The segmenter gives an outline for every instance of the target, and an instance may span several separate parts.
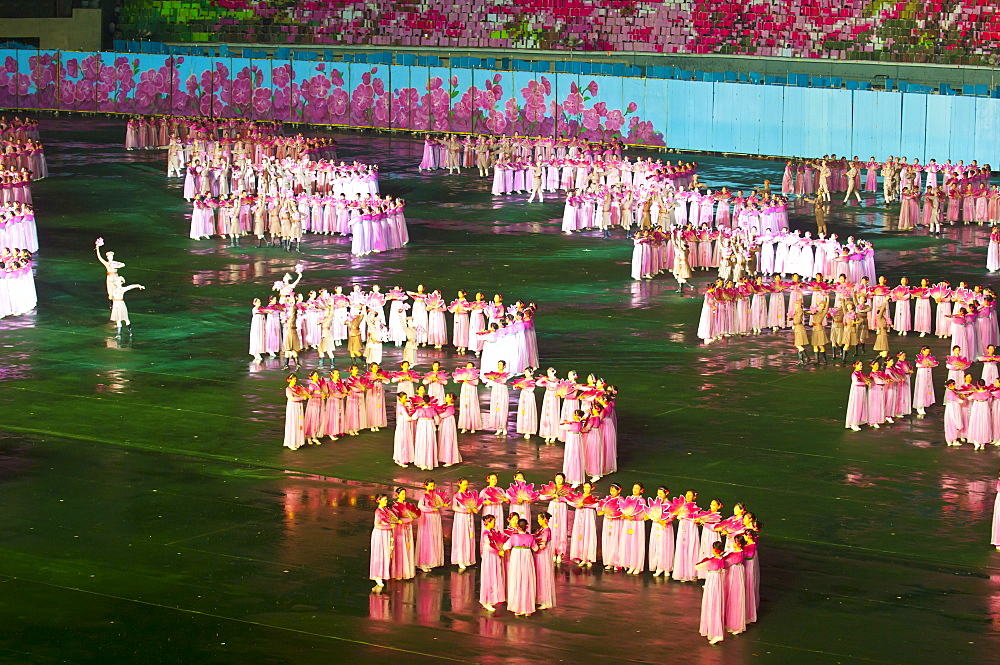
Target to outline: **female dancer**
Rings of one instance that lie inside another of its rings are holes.
[[[650,518],[652,525],[649,540],[649,565],[654,577],[664,576],[668,577],[673,569],[674,547],[674,530],[673,525],[674,515],[669,511],[670,500],[668,487],[660,486],[657,490],[657,497],[649,502]]]
[[[552,552],[558,566],[564,555],[568,554],[568,511],[567,502],[570,496],[570,488],[565,483],[565,476],[560,472],[555,474],[554,480],[541,488],[540,500],[548,500],[547,510],[550,515],[549,526],[551,532]]]
[[[674,560],[673,579],[679,581],[693,581],[698,578],[695,566],[697,562],[699,545],[697,522],[698,507],[695,503],[698,494],[690,490],[684,494],[684,502],[677,513],[679,521]]]
[[[805,349],[809,344],[809,338],[806,332],[804,321],[804,313],[801,300],[796,300],[791,317],[793,336],[793,343],[797,351],[798,358],[797,365],[805,365],[810,359]]]
[[[145,287],[139,284],[124,286],[125,278],[115,274],[110,291],[110,297],[112,304],[110,319],[116,326],[116,338],[120,338],[123,324],[125,325],[130,337],[132,332],[128,311],[124,301],[124,294],[129,291],[135,289],[145,290]]]
[[[570,544],[569,557],[582,568],[590,568],[597,559],[597,540],[596,517],[598,502],[597,498],[592,494],[593,486],[591,482],[583,482],[582,493],[573,499],[573,503],[575,510]]]
[[[427,479],[424,484],[424,493],[417,504],[421,513],[417,536],[416,565],[422,572],[427,573],[433,568],[444,566],[444,554],[442,521],[440,510],[448,505],[441,494],[436,491],[436,483],[431,479]]]
[[[536,566],[532,553],[538,549],[534,536],[527,532],[528,520],[519,519],[517,529],[504,544],[504,551],[510,551],[510,557],[507,570],[507,608],[517,616],[527,616],[535,612],[537,595]]]
[[[706,583],[704,589],[701,610],[700,633],[709,639],[710,644],[716,644],[724,639],[725,628],[724,615],[725,601],[723,547],[723,542],[717,542],[712,545],[711,555],[697,563],[697,569],[705,573],[706,577]]]
[[[526,440],[539,431],[538,412],[534,392],[536,384],[533,375],[533,369],[529,367],[524,370],[523,376],[515,381],[511,386],[519,392],[518,406],[516,424],[516,432],[523,435]]]
[[[554,443],[559,436],[560,410],[558,391],[561,382],[557,377],[555,368],[549,367],[546,376],[536,379],[536,385],[545,389],[542,403],[538,434],[543,438],[546,444]]]
[[[505,361],[501,360],[497,362],[497,371],[482,374],[483,378],[492,383],[490,401],[490,411],[488,427],[495,430],[495,436],[507,436],[507,423],[509,415],[509,406],[510,400],[507,382],[512,375],[505,371],[506,365]]]
[[[387,417],[384,393],[384,386],[391,380],[388,374],[382,371],[377,363],[373,362],[369,366],[368,371],[364,376],[368,388],[365,394],[365,403],[368,425],[371,432],[376,432],[387,425]]]
[[[307,397],[303,423],[303,437],[309,444],[320,445],[319,437],[324,436],[325,426],[323,419],[325,412],[323,405],[323,386],[318,372],[314,371],[309,374],[308,381],[304,387]]]
[[[860,432],[860,425],[864,423],[867,403],[867,388],[870,380],[862,370],[863,365],[862,361],[856,361],[854,365],[851,377],[851,389],[849,397],[845,427]]]
[[[458,446],[457,431],[455,419],[455,395],[449,392],[445,397],[445,404],[436,406],[437,413],[436,420],[438,427],[438,461],[444,468],[463,462]]]
[[[747,590],[745,572],[743,547],[745,543],[743,535],[737,535],[732,538],[732,550],[723,557],[725,568],[725,587],[724,596],[725,618],[725,627],[732,635],[737,635],[745,631],[747,614]]]
[[[393,551],[393,530],[398,525],[399,521],[388,506],[388,498],[386,494],[382,493],[376,496],[377,507],[374,516],[374,525],[371,537],[370,550],[370,563],[369,578],[375,582],[376,588],[383,587],[385,579],[390,577],[391,556]]]
[[[469,432],[474,433],[483,428],[477,388],[479,381],[479,372],[471,361],[461,369],[454,371],[454,381],[461,384],[461,389],[459,401],[459,415],[458,424],[461,433]]]
[[[556,606],[554,567],[553,555],[550,547],[551,537],[551,530],[549,526],[550,514],[545,511],[537,515],[537,523],[539,528],[535,531],[534,536],[536,546],[534,555],[536,586],[536,600],[539,610],[547,610]]]
[[[451,563],[458,566],[461,573],[468,567],[476,563],[475,550],[474,515],[479,509],[479,497],[477,492],[469,490],[469,482],[467,478],[463,477],[458,479],[458,488],[451,501],[451,508],[454,513],[451,538]]]
[[[585,413],[577,408],[573,413],[570,419],[562,422],[560,426],[566,432],[566,442],[564,451],[563,474],[574,488],[578,486],[585,480],[584,469],[584,454],[582,436],[588,425],[584,420]]]
[[[948,379],[945,384],[944,403],[945,401],[944,424],[946,443],[950,446],[959,446],[965,435],[965,418],[963,406],[965,399],[954,379]]]
[[[925,415],[925,409],[936,403],[936,398],[932,375],[932,369],[940,364],[932,354],[929,347],[925,346],[920,349],[915,359],[916,371],[916,379],[913,397],[913,404],[919,416]]]
[[[598,508],[599,513],[604,516],[601,538],[601,557],[607,571],[620,566],[620,548],[622,524],[619,507],[622,500],[620,496],[621,486],[614,482],[609,488],[609,495],[600,502]]]
[[[457,299],[449,305],[448,310],[454,314],[453,331],[453,343],[460,355],[464,355],[469,348],[470,334],[470,304],[466,298],[466,292],[459,290]]]
[[[487,514],[482,517],[482,534],[480,542],[480,551],[482,563],[480,578],[480,603],[486,610],[491,612],[495,611],[495,604],[506,601],[506,592],[504,575],[505,571],[502,546],[506,537],[496,527],[497,521],[495,515]]]
[[[390,562],[391,579],[412,579],[416,573],[415,563],[416,559],[413,529],[413,521],[419,518],[420,512],[416,505],[406,500],[406,489],[398,486],[395,490],[395,500],[392,509],[400,523],[393,531],[393,555]]]
[[[646,502],[643,497],[644,489],[642,483],[634,483],[632,490],[632,495],[619,505],[629,504],[628,510],[623,512],[624,523],[621,536],[620,550],[620,560],[628,574],[637,575],[645,570],[646,542],[645,532]]]
[[[414,460],[415,419],[411,414],[410,397],[405,393],[398,393],[397,398],[393,453],[393,461],[399,466],[404,468]]]
[[[283,445],[293,450],[300,448],[305,443],[304,432],[304,416],[302,402],[308,398],[308,394],[304,388],[298,384],[298,379],[295,374],[291,374],[287,377],[286,396],[286,411],[284,441]]]
[[[435,426],[436,420],[439,414],[436,406],[433,402],[420,401],[412,414],[416,419],[414,447],[414,462],[417,467],[423,470],[430,470],[438,465],[438,444]]]

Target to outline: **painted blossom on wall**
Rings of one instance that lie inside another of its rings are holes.
[[[664,146],[663,134],[641,117],[637,103],[624,104],[621,90],[605,100],[596,80],[556,84],[551,77],[470,70],[390,66],[385,68],[334,63],[181,56],[19,51],[0,51],[0,105],[11,108],[58,108],[63,110],[223,117],[442,132],[474,132],[501,135],[574,136],[590,140],[606,140],[620,135],[627,143]],[[401,85],[392,86],[398,76]]]

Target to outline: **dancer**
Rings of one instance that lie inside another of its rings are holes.
[[[115,253],[110,251],[105,254],[105,258],[101,258],[100,249],[104,244],[103,238],[97,238],[95,242],[95,249],[98,259],[106,269],[106,287],[109,301],[113,299],[112,292],[117,283],[118,269],[125,267],[125,264],[114,259]]]
[[[417,532],[416,567],[426,574],[433,568],[444,566],[444,552],[441,509],[448,505],[441,494],[436,491],[436,482],[428,478],[424,483],[424,492],[417,505],[421,513]]]
[[[124,299],[124,294],[129,291],[134,289],[145,290],[145,286],[138,284],[124,286],[124,277],[116,275],[109,293],[112,304],[110,319],[116,326],[116,333],[115,337],[120,339],[122,334],[122,326],[124,325],[130,337],[132,336],[132,329],[127,308]]]
[[[305,443],[304,428],[304,415],[302,402],[308,398],[308,394],[303,386],[299,385],[298,378],[295,374],[289,374],[286,380],[287,384],[285,391],[286,397],[286,406],[284,440],[283,445],[293,450],[300,448]]]
[[[711,555],[697,563],[697,570],[705,572],[706,578],[701,609],[700,634],[708,638],[710,644],[716,644],[724,639],[725,627],[724,615],[725,601],[725,587],[724,572],[725,564],[723,558],[724,547],[722,542],[717,542],[712,545]]]
[[[480,576],[480,603],[486,610],[491,612],[495,611],[495,604],[506,601],[505,564],[503,546],[508,538],[496,528],[496,517],[492,514],[487,514],[482,517],[482,534],[480,542],[481,558],[482,562]]]
[[[596,521],[597,510],[599,502],[596,496],[592,495],[593,485],[590,481],[583,483],[582,493],[573,497],[572,502],[575,507],[569,554],[570,559],[577,562],[580,568],[590,568],[597,559],[597,547],[598,543]]]
[[[507,608],[517,616],[528,616],[536,611],[537,588],[535,563],[533,553],[538,548],[535,538],[528,531],[528,521],[522,518],[518,520],[516,530],[503,545],[504,550],[511,552],[507,570]]]
[[[467,567],[474,565],[476,561],[475,550],[475,532],[474,517],[481,507],[481,503],[478,493],[469,489],[469,482],[467,478],[463,477],[458,479],[458,485],[457,492],[452,496],[451,508],[454,514],[451,538],[451,563],[458,566],[460,572],[464,572]]]
[[[388,506],[388,498],[386,494],[382,493],[376,496],[376,508],[374,518],[374,525],[371,537],[369,578],[375,582],[376,588],[384,587],[384,580],[390,577],[391,563],[391,558],[393,551],[393,530],[399,524],[399,520]]]
[[[510,397],[507,382],[512,375],[505,371],[507,362],[500,360],[497,364],[497,370],[493,372],[485,372],[481,376],[492,384],[490,398],[490,406],[489,421],[486,426],[490,429],[495,429],[495,436],[507,436],[507,423],[509,416]]]
[[[542,512],[536,516],[538,528],[533,535],[535,540],[534,558],[536,583],[536,601],[539,610],[547,610],[556,606],[556,599],[553,556],[550,548],[551,538],[551,530],[548,525],[551,515],[547,512]]]

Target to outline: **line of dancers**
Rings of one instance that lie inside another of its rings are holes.
[[[905,158],[891,156],[884,162],[879,162],[874,156],[864,163],[855,155],[852,160],[834,155],[825,155],[821,158],[791,159],[786,162],[782,180],[781,194],[802,196],[819,193],[824,200],[829,200],[829,193],[834,191],[845,192],[844,203],[860,191],[877,192],[879,177],[882,181],[884,196],[886,203],[898,200],[902,191],[908,189],[920,191],[922,174],[927,174],[922,186],[936,190],[938,187],[938,174],[941,174],[942,184],[946,188],[952,185],[963,186],[972,183],[989,183],[990,165],[979,166],[975,159],[967,165],[961,160],[954,164],[950,159],[940,165],[934,158],[922,165],[916,157],[909,161]]]
[[[429,346],[440,349],[450,343],[445,312],[453,313],[451,343],[461,356],[470,351],[490,366],[503,359],[512,372],[521,372],[525,367],[538,365],[537,340],[534,329],[535,306],[518,301],[508,307],[499,293],[488,302],[480,291],[470,302],[462,290],[449,305],[439,290],[427,291],[421,283],[414,291],[404,291],[397,286],[384,293],[377,284],[366,292],[357,284],[347,294],[341,286],[309,292],[308,298],[294,291],[302,279],[300,271],[295,278],[287,274],[271,288],[279,293],[265,304],[255,298],[251,312],[249,353],[258,363],[264,354],[286,358],[286,369],[293,362],[298,365],[298,353],[304,349],[316,349],[321,367],[327,358],[332,362],[336,348],[348,341],[348,355],[353,359],[365,356],[370,361],[381,361],[382,344],[390,342],[403,349],[403,359],[416,365],[418,348]]]
[[[27,249],[11,249],[5,246],[0,252],[0,318],[25,314],[34,309],[37,304],[37,297],[32,270],[33,266],[32,252]]]
[[[529,192],[528,203],[536,199],[544,202],[544,191],[575,190],[579,192],[597,192],[604,188],[613,189],[623,185],[638,187],[646,183],[661,182],[679,187],[697,184],[697,164],[679,162],[676,166],[669,162],[637,158],[634,162],[630,159],[592,160],[584,158],[552,158],[533,161],[529,159],[508,158],[503,156],[494,164],[492,193],[497,196],[523,192]]]
[[[485,177],[499,158],[503,157],[509,161],[516,159],[539,160],[583,157],[592,160],[600,158],[621,158],[624,145],[618,138],[606,143],[586,141],[576,137],[570,138],[504,136],[486,135],[467,135],[461,139],[455,134],[427,135],[424,139],[423,154],[417,170],[447,169],[449,173],[458,172],[463,168],[478,168],[480,177]]]
[[[26,170],[32,174],[33,179],[38,180],[44,178],[48,175],[47,166],[43,147],[38,137],[38,121],[29,121],[16,118],[11,119],[0,116],[0,168],[8,170]]]
[[[249,194],[234,194],[212,197],[197,195],[193,198],[189,238],[206,239],[217,235],[229,239],[231,247],[239,246],[240,238],[251,234],[257,241],[257,247],[280,245],[289,251],[298,250],[304,233],[352,236],[351,252],[358,256],[400,248],[410,241],[403,211],[404,200],[371,195],[350,199],[343,196],[293,195],[290,190],[275,196],[256,196]]]
[[[39,248],[34,212],[31,204],[16,202],[0,204],[0,247],[17,247],[24,248],[31,252],[37,252]]]
[[[851,282],[857,282],[864,276],[875,277],[874,248],[869,242],[849,237],[842,245],[835,233],[828,238],[822,233],[814,240],[809,231],[803,236],[797,231],[791,234],[785,228],[779,235],[752,236],[745,229],[711,228],[707,226],[695,227],[689,224],[685,227],[671,227],[667,233],[657,230],[638,231],[633,237],[632,279],[649,279],[669,269],[676,276],[682,263],[690,269],[718,268],[720,279],[737,282],[751,275],[819,274],[828,280],[845,273]],[[679,283],[685,283],[691,276],[686,275]]]
[[[290,191],[296,194],[335,194],[353,198],[378,194],[378,166],[358,163],[331,162],[326,160],[310,161],[304,157],[300,159],[285,158],[278,160],[266,156],[256,161],[244,154],[222,152],[217,154],[194,157],[184,171],[183,197],[190,201],[196,196],[215,196],[246,193],[273,196]]]
[[[723,639],[727,631],[737,635],[757,619],[759,596],[758,521],[739,503],[730,517],[722,517],[723,503],[713,500],[707,511],[699,508],[694,490],[670,499],[668,487],[658,487],[655,497],[646,499],[643,484],[633,484],[630,496],[623,495],[621,485],[612,484],[606,497],[598,498],[590,481],[575,491],[561,472],[537,489],[518,472],[509,488],[499,487],[497,473],[486,476],[486,488],[471,490],[468,479],[460,478],[450,499],[428,478],[418,504],[408,501],[406,488],[396,488],[392,504],[386,494],[377,495],[368,574],[379,590],[387,580],[406,580],[445,565],[444,513],[452,512],[450,563],[463,572],[476,563],[475,515],[480,517],[480,604],[492,613],[501,602],[515,615],[527,615],[556,606],[553,570],[568,561],[587,569],[600,561],[606,571],[622,571],[635,576],[651,569],[653,576],[688,582],[705,580],[700,630],[713,644]],[[543,509],[532,521],[533,504],[541,502]],[[597,516],[604,517],[599,530]]]
[[[211,133],[197,134],[185,140],[176,135],[171,135],[167,151],[167,177],[181,177],[185,168],[197,158],[202,164],[218,168],[228,161],[238,161],[243,158],[252,163],[261,163],[267,160],[337,160],[337,141],[332,138],[305,137],[301,134],[287,137],[273,134],[255,128],[251,130],[245,130],[233,137],[216,137]],[[230,155],[236,156],[233,160],[227,159]]]
[[[125,144],[126,150],[143,149],[160,149],[168,147],[171,136],[178,136],[181,141],[197,138],[232,138],[257,134],[278,135],[282,133],[283,123],[279,121],[260,121],[240,119],[225,119],[202,117],[157,116],[132,116],[126,122]]]
[[[854,284],[842,273],[835,283],[817,276],[805,283],[796,273],[790,280],[746,279],[737,284],[718,281],[706,291],[697,335],[707,344],[722,338],[737,335],[758,334],[769,327],[774,332],[790,324],[801,364],[810,359],[808,347],[816,354],[816,362],[825,361],[827,345],[840,350],[843,362],[852,347],[863,353],[870,339],[869,330],[875,333],[873,349],[884,357],[888,351],[890,330],[903,337],[914,331],[921,337],[935,333],[940,338],[951,337],[953,343],[978,356],[990,344],[996,344],[999,339],[994,292],[979,286],[970,287],[963,281],[954,289],[946,281],[933,284],[925,278],[914,288],[904,276],[897,287],[890,287],[883,275],[874,286],[866,276]],[[807,293],[811,299],[808,305],[803,301]],[[936,304],[936,311],[932,311],[932,299]],[[830,322],[829,334],[826,329],[828,318]],[[784,293],[789,294],[787,306]],[[806,331],[807,322],[812,334]]]
[[[6,205],[16,203],[32,204],[31,188],[32,173],[25,168],[17,169],[9,169],[0,167],[0,204]]]

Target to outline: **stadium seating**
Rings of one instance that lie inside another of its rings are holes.
[[[126,41],[144,35],[160,41],[335,45],[410,46],[445,48],[541,49],[619,52],[703,53],[968,64],[994,64],[996,46],[1000,39],[1000,12],[995,11],[992,0],[953,0],[948,3],[917,3],[888,0],[789,0],[783,3],[754,0],[520,0],[502,4],[480,0],[390,0],[378,3],[355,0],[125,0],[121,29]]]

